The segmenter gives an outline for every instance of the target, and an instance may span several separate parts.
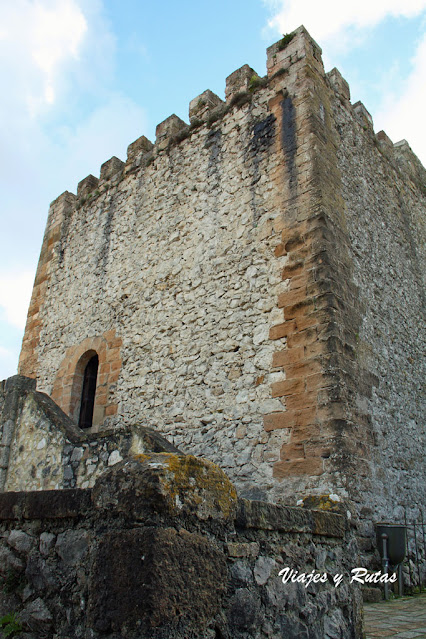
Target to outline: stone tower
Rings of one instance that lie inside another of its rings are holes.
[[[77,195],[65,192],[51,204],[19,364],[19,374],[37,379],[37,389],[48,394],[77,425],[89,363],[92,387],[86,385],[89,419],[79,423],[91,433],[141,424],[156,429],[182,450],[209,458],[225,470],[245,497],[293,503],[307,495],[336,494],[365,524],[360,533],[371,536],[371,520],[400,517],[403,504],[419,507],[424,485],[424,435],[420,395],[424,346],[420,322],[424,290],[421,277],[424,242],[425,171],[405,140],[394,145],[384,132],[374,133],[372,119],[361,102],[351,105],[349,87],[336,68],[325,74],[319,48],[303,27],[267,49],[267,76],[261,78],[247,64],[226,78],[225,102],[208,90],[190,102],[189,125],[173,115],[157,126],[155,145],[143,136],[130,145],[126,162],[114,157],[101,166],[99,179],[90,175],[78,184]],[[19,451],[10,451],[10,464],[19,464]]]

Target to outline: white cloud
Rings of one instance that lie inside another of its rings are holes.
[[[283,0],[279,2],[270,0],[265,1],[276,13],[269,22],[269,26],[281,33],[288,33],[303,24],[312,35],[321,45],[332,44],[336,46],[349,45],[348,39],[353,37],[362,29],[374,27],[386,17],[413,17],[420,14],[426,7],[426,0],[359,0],[355,2],[351,0],[344,2],[340,0],[324,0],[320,3],[316,0]]]
[[[15,327],[21,330],[25,329],[26,318],[32,290],[34,278],[34,272],[25,270],[27,271],[8,273],[0,273],[0,307],[4,312],[6,321]]]
[[[5,87],[0,102],[0,119],[3,125],[0,129],[0,189],[2,193],[0,251],[3,263],[0,277],[0,368],[4,374],[12,374],[16,367],[32,286],[35,265],[46,220],[49,202],[65,190],[76,192],[77,183],[89,173],[99,175],[99,166],[113,155],[126,159],[126,146],[146,130],[145,114],[141,108],[114,88],[115,74],[116,39],[106,18],[101,0],[15,0],[8,2],[0,1],[0,86]]]
[[[424,124],[424,116],[426,101],[426,34],[419,44],[412,62],[412,70],[405,82],[397,90],[392,86],[383,99],[383,103],[375,115],[375,124],[377,130],[383,129],[394,142],[404,139],[408,140],[411,146],[426,167],[426,128]]]
[[[56,96],[56,86],[59,81],[61,71],[70,61],[78,59],[88,28],[86,20],[81,9],[75,0],[15,0],[10,3],[2,3],[0,7],[0,21],[2,25],[0,40],[0,60],[8,66],[11,95],[19,93],[21,99],[20,108],[24,107],[33,117],[46,106],[54,103]]]
[[[274,16],[268,22],[269,28],[277,34],[282,34],[290,32],[302,24],[320,45],[324,52],[323,58],[326,69],[336,65],[346,75],[341,63],[343,53],[354,52],[372,34],[372,30],[388,18],[415,18],[419,21],[424,18],[426,9],[426,0],[360,0],[356,1],[326,0],[319,2],[315,0],[263,0],[270,8]],[[416,42],[411,43],[415,54],[407,71],[399,66],[399,62],[395,60],[386,68],[385,63],[381,64],[383,70],[379,76],[371,77],[362,68],[363,76],[355,74],[351,77],[346,77],[351,87],[351,92],[356,101],[360,92],[367,108],[372,113],[376,131],[383,129],[394,142],[406,138],[425,165],[426,159],[426,127],[424,127],[424,106],[426,102],[426,35],[415,50]]]

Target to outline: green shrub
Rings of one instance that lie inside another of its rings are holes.
[[[16,613],[9,613],[0,618],[0,628],[6,637],[13,637],[19,634],[22,630],[22,625],[16,617]]]

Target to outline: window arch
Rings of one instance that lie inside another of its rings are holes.
[[[93,384],[92,391],[89,395],[94,396],[94,404],[92,422],[91,427],[86,420],[86,427],[96,431],[104,424],[106,419],[115,417],[118,411],[118,405],[114,393],[115,389],[114,385],[119,378],[122,364],[120,353],[122,339],[116,336],[115,330],[111,329],[103,334],[86,338],[78,344],[68,347],[58,370],[53,387],[51,397],[60,407],[78,425],[80,418],[83,386],[86,367],[91,359],[97,355],[98,365],[96,384]]]
[[[94,408],[99,360],[97,353],[90,358],[85,367],[83,377],[79,415],[79,420],[78,424],[80,428],[92,428]]]

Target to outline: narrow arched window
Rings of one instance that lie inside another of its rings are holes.
[[[97,355],[94,355],[88,362],[85,368],[84,372],[79,419],[79,428],[89,428],[92,426],[96,387],[99,360]]]

